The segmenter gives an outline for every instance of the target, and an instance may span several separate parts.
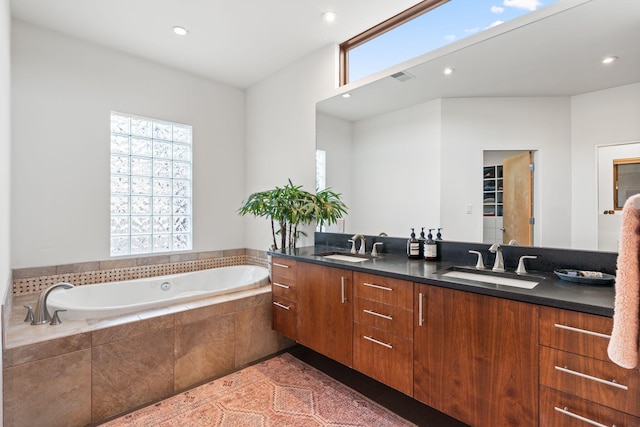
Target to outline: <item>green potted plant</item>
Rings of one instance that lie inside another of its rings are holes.
[[[290,180],[284,187],[275,187],[274,189],[253,193],[244,202],[237,212],[242,216],[249,214],[258,217],[270,219],[273,243],[271,249],[276,251],[278,247],[276,236],[280,234],[280,248],[285,249],[286,247],[295,248],[299,236],[305,234],[297,229],[299,225],[317,223],[321,226],[333,224],[347,212],[347,206],[341,201],[340,194],[328,189],[320,190],[315,194],[303,190],[301,186],[294,186]]]

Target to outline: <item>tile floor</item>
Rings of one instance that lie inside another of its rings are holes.
[[[357,391],[368,398],[398,415],[406,420],[415,424],[419,427],[469,427],[469,426],[411,398],[381,383],[328,358],[310,349],[297,344],[285,351],[345,385]]]
[[[293,346],[288,352],[308,364],[330,376],[397,414],[403,418],[421,427],[468,427],[467,425],[444,414],[366,376],[307,348],[302,346]]]

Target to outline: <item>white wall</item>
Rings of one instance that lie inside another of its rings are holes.
[[[10,17],[9,0],[0,0],[0,93],[4,95],[0,96],[0,297],[3,303],[5,294],[9,288],[11,263],[10,258],[10,175],[11,164],[10,159],[10,139],[11,135],[10,122],[10,28]],[[2,383],[2,360],[0,360],[0,383]],[[0,343],[4,349],[3,340],[4,336],[0,332]],[[0,405],[0,420],[3,419],[2,409]],[[0,389],[0,401],[3,401],[3,393]]]
[[[482,241],[482,215],[474,214],[482,210],[481,171],[484,150],[537,150],[538,160],[534,177],[534,213],[537,225],[534,229],[534,245],[554,247],[569,247],[570,239],[570,169],[567,163],[570,158],[570,98],[559,97],[515,98],[460,98],[443,100],[442,113],[442,164],[451,166],[442,169],[442,201],[441,212],[443,233],[448,239],[466,241]],[[466,203],[472,203],[474,215],[466,214]]]
[[[352,213],[353,202],[353,196],[351,186],[351,181],[352,169],[354,162],[352,151],[352,126],[351,122],[324,114],[319,113],[316,117],[316,138],[317,148],[326,151],[326,187],[341,194],[342,199]],[[348,216],[344,218],[344,231],[348,232],[352,231],[350,226],[352,217]],[[339,228],[337,224],[333,224],[325,227],[326,231],[331,232],[339,232]]]
[[[352,205],[350,205],[347,230],[351,232],[376,235],[382,231],[392,236],[409,236],[410,228],[414,228],[417,236],[421,228],[437,228],[441,226],[439,203],[440,197],[440,122],[441,118],[440,99],[358,121],[353,124],[353,148],[351,170]]]
[[[193,157],[193,202],[194,252],[243,247],[243,223],[235,212],[241,201],[244,188],[244,92],[240,90],[120,53],[21,22],[14,22],[12,30],[12,108],[13,140],[12,165],[19,165],[12,171],[12,267],[29,267],[109,259],[109,119],[111,110],[192,125],[194,142]]]
[[[337,58],[336,46],[331,45],[312,53],[252,87],[247,90],[246,138],[246,174],[245,197],[254,192],[285,185],[290,178],[295,185],[302,185],[306,191],[315,191],[315,150],[316,146],[315,129],[315,103],[330,96],[335,92],[337,72],[335,66]],[[247,217],[245,246],[254,249],[266,250],[271,244],[270,226],[266,220]],[[299,247],[312,244],[313,230],[307,230],[309,238],[300,240]]]
[[[610,89],[588,93],[573,97],[571,103],[572,119],[571,150],[571,165],[573,173],[572,192],[572,247],[579,249],[593,249],[597,247],[598,237],[597,229],[598,217],[603,214],[598,210],[596,165],[596,146],[636,141],[640,141],[640,83],[628,85]]]

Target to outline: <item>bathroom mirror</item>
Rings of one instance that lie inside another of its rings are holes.
[[[352,95],[346,99],[339,94],[317,104],[317,148],[326,152],[326,185],[342,193],[350,210],[342,228],[330,230],[375,235],[383,231],[393,236],[408,236],[410,227],[443,228],[442,235],[447,240],[486,242],[483,196],[483,171],[487,151],[531,151],[534,156],[533,189],[533,246],[598,250],[597,146],[637,141],[637,114],[640,109],[640,44],[631,41],[640,39],[640,2],[624,0],[564,0],[432,52],[389,71],[389,75],[359,86],[357,82],[339,89]],[[610,54],[619,58],[607,66],[600,62]],[[390,75],[400,71],[410,78],[396,79]],[[446,77],[441,71],[452,66],[456,72]]]

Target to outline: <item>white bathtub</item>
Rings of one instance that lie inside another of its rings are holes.
[[[154,308],[163,307],[187,301],[256,288],[269,283],[268,270],[264,267],[249,265],[240,265],[203,270],[192,272],[117,282],[77,286],[70,289],[56,289],[48,295],[47,306],[51,315],[56,310],[68,310],[60,315],[61,319],[90,319],[108,317],[137,312]]]

